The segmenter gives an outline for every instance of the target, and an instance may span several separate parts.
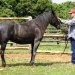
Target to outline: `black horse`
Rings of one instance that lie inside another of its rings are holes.
[[[45,12],[42,14],[38,16],[34,19],[30,21],[21,23],[15,22],[10,20],[6,20],[0,23],[0,41],[1,47],[0,51],[2,62],[2,66],[4,66],[5,68],[6,64],[4,56],[4,53],[7,43],[9,40],[16,43],[21,44],[31,44],[31,59],[30,64],[32,64],[33,66],[34,63],[36,52],[41,40],[42,40],[43,36],[44,33],[48,25],[50,24],[57,28],[60,28],[60,22],[59,22],[57,17],[55,13],[53,12],[55,11],[51,11],[49,12]]]

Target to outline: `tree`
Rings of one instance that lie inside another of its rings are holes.
[[[0,9],[0,17],[14,17],[15,15],[15,13],[11,10],[7,8],[4,8],[4,7]]]
[[[15,12],[8,8],[9,6],[5,0],[0,0],[0,16],[2,17],[6,17],[15,16]]]
[[[51,3],[47,0],[20,0],[20,1],[16,6],[15,11],[18,17],[19,16],[28,16],[29,15],[34,17],[46,11],[49,11],[50,9]]]
[[[71,2],[70,1],[60,4],[53,4],[55,10],[57,14],[60,18],[67,19],[71,18],[69,14],[67,13],[71,10],[69,9],[75,9],[75,2]]]
[[[24,16],[31,16],[34,17],[46,11],[50,11],[51,9],[50,7],[51,7],[51,0],[0,0],[0,7],[1,8],[0,11],[2,11],[2,12],[0,12],[0,13],[2,13],[1,17],[3,15],[3,16],[9,16],[10,15],[10,16],[18,16],[20,17],[23,16],[24,17]],[[7,14],[7,11],[9,13],[9,15],[6,15]],[[8,11],[9,11],[9,12]],[[3,12],[3,13],[2,12]],[[10,14],[11,13],[11,14]],[[14,15],[13,15],[14,14]]]

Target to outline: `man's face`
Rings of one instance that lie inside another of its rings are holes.
[[[75,13],[71,13],[71,17],[74,17],[75,15]]]

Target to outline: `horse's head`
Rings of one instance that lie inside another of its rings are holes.
[[[58,29],[60,29],[60,23],[54,11],[52,9],[51,14],[51,18],[50,16],[51,19],[50,24],[57,28]]]

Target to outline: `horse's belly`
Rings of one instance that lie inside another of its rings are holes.
[[[15,39],[11,39],[10,41],[20,44],[29,44],[33,42],[33,38],[13,38]]]

